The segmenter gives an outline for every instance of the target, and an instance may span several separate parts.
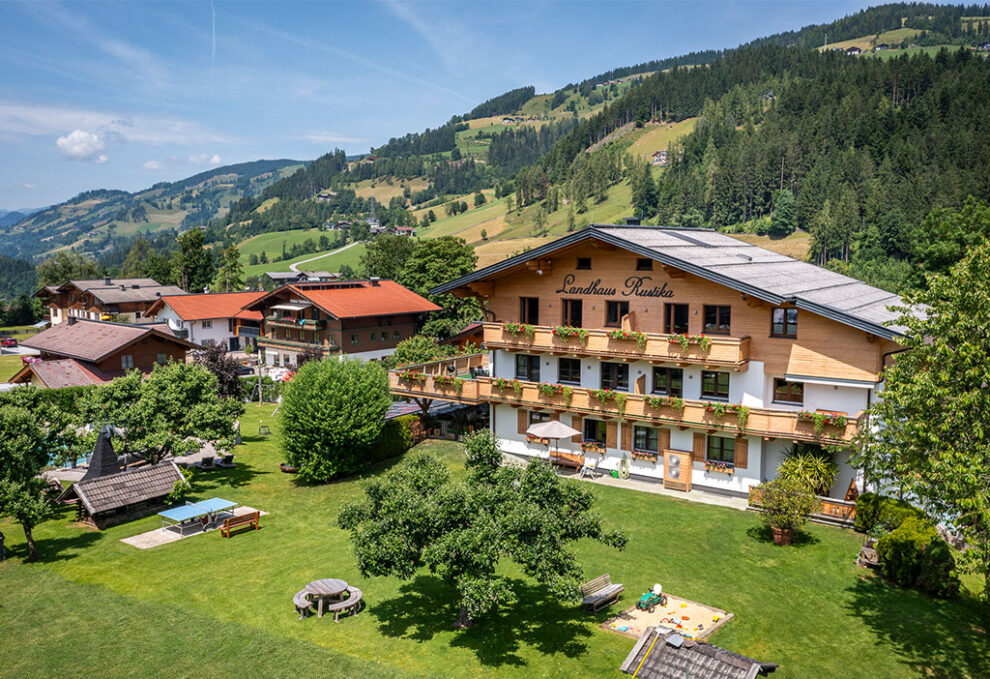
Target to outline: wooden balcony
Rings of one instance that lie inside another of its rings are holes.
[[[299,319],[291,317],[281,316],[266,316],[265,319],[266,324],[276,327],[280,327],[309,330],[322,330],[325,326],[324,321],[308,319]]]
[[[276,349],[285,349],[299,351],[309,348],[313,348],[322,350],[326,352],[338,349],[335,344],[330,342],[318,343],[311,343],[277,338],[265,336],[257,337],[256,343],[258,347],[270,347]]]
[[[540,392],[537,383],[508,380],[506,388],[500,388],[489,378],[478,378],[477,399],[482,402],[505,403],[518,407],[576,413],[606,419],[615,418],[667,426],[733,435],[742,434],[767,438],[828,444],[849,443],[859,430],[863,413],[848,418],[844,427],[825,425],[818,434],[813,422],[799,416],[798,412],[761,408],[750,408],[743,424],[736,412],[717,416],[706,409],[707,401],[684,400],[682,409],[666,406],[653,407],[649,404],[647,395],[625,394],[625,403],[614,400],[600,401],[592,395],[593,390],[579,387],[570,387],[569,392],[549,396]]]
[[[616,358],[628,361],[646,360],[651,362],[688,366],[692,365],[715,368],[727,368],[737,371],[744,371],[748,367],[751,338],[713,335],[706,335],[709,345],[706,350],[697,342],[689,342],[686,349],[672,336],[664,334],[645,333],[645,342],[641,344],[635,339],[618,339],[609,337],[609,331],[604,329],[588,329],[584,338],[578,336],[562,337],[554,335],[550,326],[534,326],[531,336],[522,331],[515,335],[503,329],[503,323],[491,322],[484,324],[484,345],[490,349],[551,354],[561,356]]]
[[[488,354],[472,354],[418,365],[402,367],[389,371],[388,375],[390,390],[393,394],[415,399],[434,399],[474,404],[483,402],[479,397],[479,382],[473,375],[485,370],[488,364]]]

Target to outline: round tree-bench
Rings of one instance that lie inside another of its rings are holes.
[[[293,600],[296,609],[300,615],[300,619],[304,619],[312,609],[313,603],[309,598],[309,593],[305,590],[301,590],[294,595]]]

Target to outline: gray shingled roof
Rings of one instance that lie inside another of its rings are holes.
[[[163,497],[172,491],[176,481],[184,480],[183,476],[172,460],[160,463],[76,483],[70,488],[83,503],[90,515],[112,510],[145,501]]]
[[[146,336],[157,336],[190,349],[199,347],[195,344],[174,336],[166,324],[125,324],[77,318],[55,325],[23,341],[22,346],[57,355],[91,362],[95,362]]]
[[[594,225],[588,228],[434,288],[432,294],[446,292],[470,282],[482,279],[590,238],[601,240],[726,286],[773,304],[791,303],[795,306],[879,336],[891,339],[904,334],[904,328],[892,323],[900,316],[886,307],[903,304],[900,297],[847,276],[758,247],[712,230],[668,227]]]
[[[649,627],[644,632],[620,668],[625,673],[634,674],[641,679],[683,679],[687,677],[694,679],[751,679],[774,671],[776,667],[713,645],[685,639],[678,634],[666,628]]]

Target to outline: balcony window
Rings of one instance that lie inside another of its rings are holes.
[[[592,266],[590,257],[577,257],[576,268],[578,270],[591,270]]]
[[[582,327],[583,319],[583,311],[582,300],[578,299],[563,299],[563,312],[562,325],[574,327],[578,328]]]
[[[536,297],[520,297],[520,313],[519,317],[521,323],[535,325],[539,325],[539,299]]]
[[[730,374],[726,372],[708,371],[702,371],[702,386],[701,395],[705,398],[721,400],[727,400],[729,397],[729,388]]]
[[[734,464],[734,456],[735,444],[734,439],[720,436],[708,436],[707,441],[706,459],[710,461],[716,461]]]
[[[664,326],[666,334],[683,334],[688,332],[689,305],[685,304],[675,304],[667,303],[664,308]]]
[[[795,382],[789,382],[782,378],[775,378],[774,383],[773,402],[777,403],[793,405],[803,405],[804,401],[803,396],[803,383]]]
[[[727,305],[723,306],[709,305],[705,305],[703,310],[704,312],[704,332],[710,334],[722,334],[726,335],[730,334],[730,323],[731,307]]]
[[[633,432],[633,446],[635,450],[653,452],[658,452],[659,446],[659,442],[658,429],[651,427],[635,426]]]
[[[636,271],[653,271],[653,260],[649,258],[637,258],[636,263]]]
[[[563,384],[580,385],[581,381],[581,363],[580,359],[572,358],[560,358],[558,365],[559,370],[558,381]]]
[[[537,382],[540,380],[540,355],[534,355],[518,354],[516,357],[516,379]]]
[[[549,413],[545,412],[535,411],[529,411],[528,422],[530,426],[540,423],[549,421],[550,417]]]
[[[798,309],[788,309],[778,308],[772,310],[772,318],[771,337],[778,337],[795,338],[797,334],[797,321]]]
[[[128,370],[134,368],[134,359],[133,355],[121,355],[121,368],[124,370]]]
[[[585,441],[594,441],[603,446],[606,444],[607,430],[606,422],[587,418],[583,422],[583,437]]]
[[[606,318],[605,325],[608,327],[620,327],[622,318],[629,313],[629,301],[608,301],[606,304]]]
[[[654,367],[653,372],[653,383],[652,390],[654,394],[678,397],[683,397],[683,370],[678,368],[670,368]]]
[[[628,391],[629,385],[629,365],[624,363],[615,363],[601,362],[601,388],[615,390]]]

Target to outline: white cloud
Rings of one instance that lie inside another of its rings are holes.
[[[218,154],[214,154],[211,156],[205,153],[198,154],[189,155],[188,162],[194,165],[211,165],[216,166],[221,164],[222,160]]]
[[[159,161],[155,160],[150,160],[145,162],[142,166],[143,169],[153,171],[158,171],[164,169],[164,166]]]
[[[33,190],[37,189],[37,186],[32,183],[26,182],[22,184],[21,183],[21,187],[28,190]]]
[[[367,143],[366,139],[359,138],[342,135],[332,132],[322,131],[324,132],[314,132],[301,135],[299,138],[313,143],[322,145],[338,143],[341,144],[356,144]]]
[[[80,129],[76,129],[68,134],[57,138],[56,145],[63,155],[70,160],[91,160],[98,163],[106,162],[107,156],[99,153],[105,149],[105,142],[96,134]]]

